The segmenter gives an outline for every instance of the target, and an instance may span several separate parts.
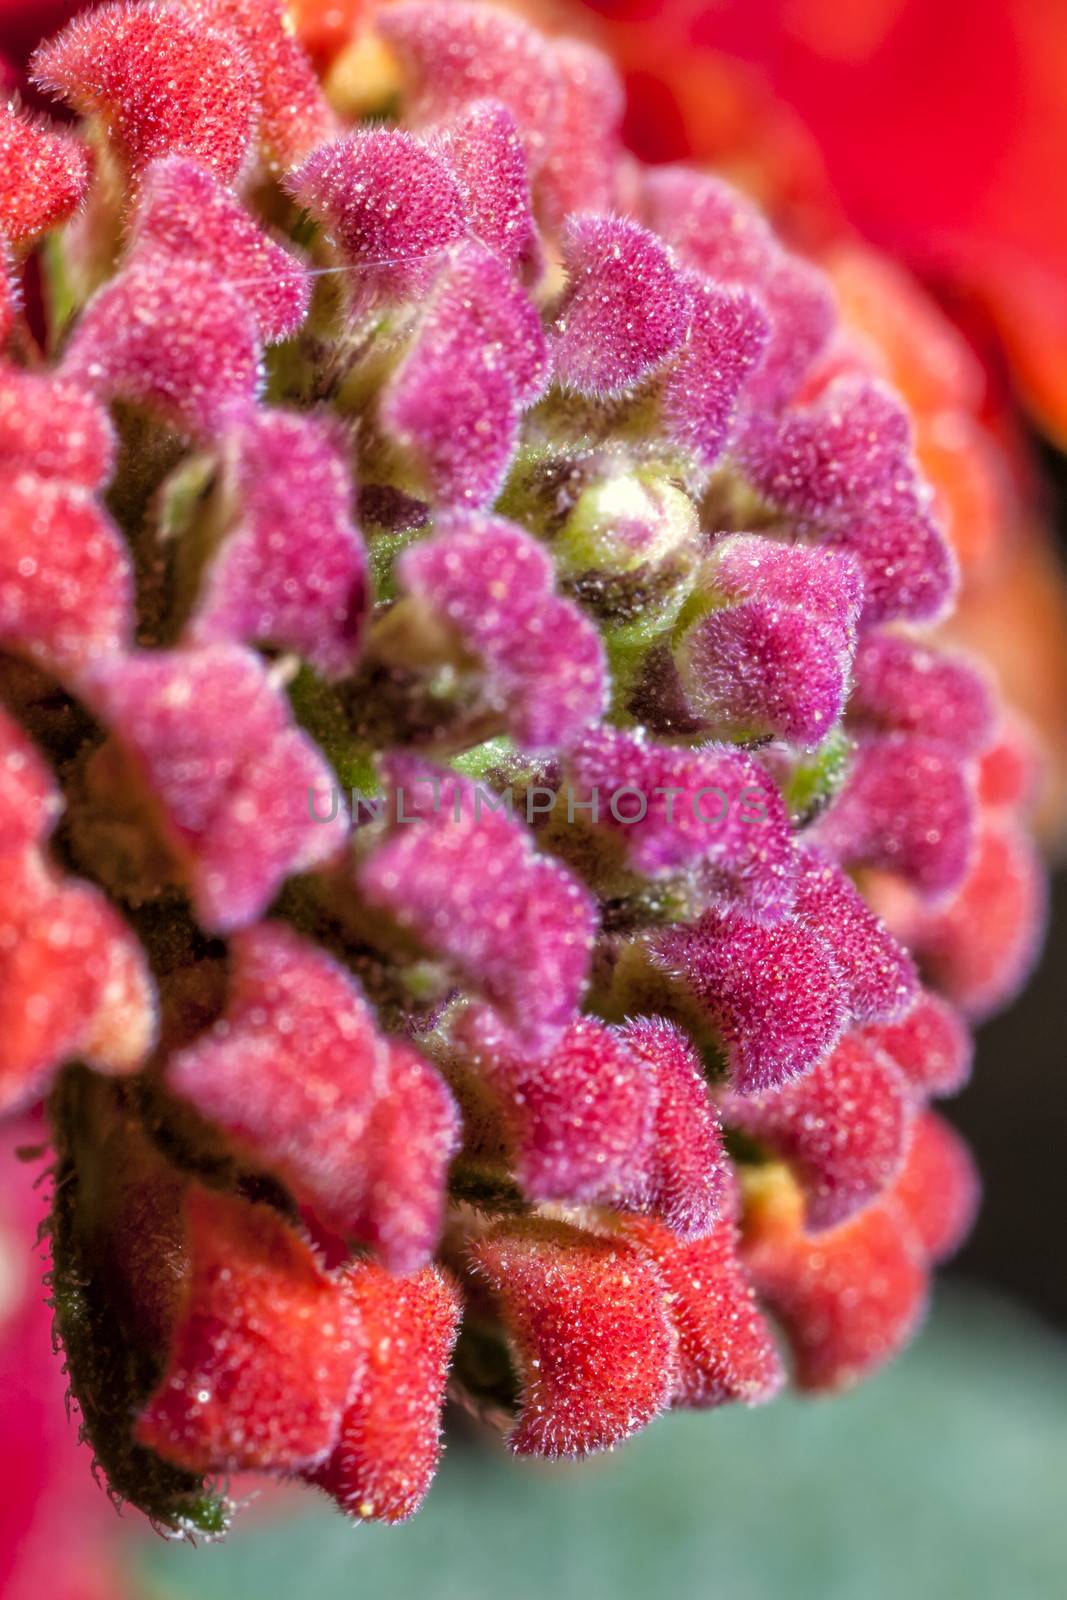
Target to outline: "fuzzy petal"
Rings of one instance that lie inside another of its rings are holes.
[[[568,219],[560,244],[568,280],[552,330],[556,381],[580,393],[605,398],[625,393],[663,365],[680,348],[690,321],[692,302],[685,276],[676,268],[666,247],[652,233],[626,218],[585,214]]]
[[[133,624],[133,567],[120,533],[106,513],[86,490],[20,473],[0,489],[0,641],[64,680],[76,680],[96,661],[116,654],[131,643]]]
[[[255,76],[233,36],[204,27],[176,4],[127,5],[118,1],[77,16],[62,33],[39,48],[31,63],[36,82],[84,114],[99,113],[119,154],[136,177],[157,156],[182,153],[200,162],[226,183],[234,181],[244,168],[254,137],[257,116]]]
[[[454,1284],[434,1266],[405,1278],[395,1278],[373,1263],[361,1262],[347,1269],[342,1279],[343,1291],[360,1314],[367,1351],[367,1365],[343,1416],[339,1440],[330,1457],[311,1478],[353,1519],[399,1523],[418,1510],[433,1480],[441,1448],[441,1414],[449,1362],[459,1322],[460,1300]]]
[[[289,723],[287,706],[256,657],[236,646],[214,646],[195,651],[143,652],[95,668],[85,690],[89,700],[109,722],[146,787],[161,808],[169,836],[185,862],[195,907],[205,928],[229,932],[258,919],[287,874],[310,870],[339,851],[347,832],[347,820],[340,812],[328,822],[315,821],[308,797],[330,786],[331,774],[315,745]]]
[[[260,227],[241,203],[196,161],[175,156],[156,161],[146,170],[133,232],[134,242],[142,247],[163,249],[176,257],[197,259],[236,288],[253,313],[264,343],[273,343],[294,333],[306,316],[310,300],[311,284],[306,267],[291,251]]]
[[[668,1318],[660,1278],[650,1261],[624,1242],[591,1235],[569,1225],[534,1218],[496,1227],[471,1245],[472,1268],[496,1295],[513,1344],[523,1390],[522,1408],[508,1442],[516,1454],[577,1458],[610,1447],[646,1425],[667,1405],[675,1383],[676,1339]]]
[[[273,1209],[193,1184],[185,1202],[190,1275],[165,1374],[136,1424],[136,1438],[167,1460],[196,1472],[239,1470],[291,1471],[316,1465],[334,1448],[350,1395],[365,1366],[365,1336],[357,1306],[321,1269],[311,1249]]]

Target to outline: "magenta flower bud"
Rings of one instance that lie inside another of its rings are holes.
[[[315,746],[289,720],[286,705],[254,655],[238,647],[219,645],[195,650],[137,653],[100,664],[85,680],[86,699],[111,726],[145,788],[160,808],[168,839],[183,865],[197,912],[208,929],[223,933],[249,924],[263,912],[286,875],[316,867],[337,853],[344,841],[348,820],[339,813],[323,824],[310,813],[308,797],[329,787],[330,773]]]
[[[909,1010],[918,995],[918,976],[911,958],[840,868],[816,850],[806,849],[801,852],[801,867],[793,909],[794,915],[819,934],[831,945],[851,1014],[858,1021],[895,1020]]]
[[[974,1049],[972,1037],[959,1013],[936,993],[923,990],[903,1017],[896,1021],[872,1025],[862,1030],[862,1037],[876,1049],[893,1060],[916,1092],[922,1096],[954,1095],[964,1087],[970,1076]]]
[[[437,140],[458,184],[473,234],[510,265],[527,262],[537,250],[537,236],[533,217],[529,175],[523,141],[511,110],[496,100],[474,101],[442,127]]]
[[[640,1017],[626,1024],[620,1036],[628,1050],[642,1059],[650,1069],[655,1086],[655,1107],[651,1145],[640,1208],[661,1219],[678,1238],[686,1239],[709,1234],[724,1204],[730,1181],[718,1115],[712,1103],[700,1059],[683,1032],[662,1017]]]
[[[360,317],[380,307],[407,300],[423,292],[433,278],[438,255],[462,235],[468,221],[462,191],[444,154],[406,132],[371,128],[316,147],[299,168],[287,176],[286,187],[318,222],[352,271],[346,281],[353,313]]]
[[[555,596],[552,589],[554,568],[543,546],[503,519],[457,510],[438,519],[436,537],[404,553],[397,570],[403,587],[426,608],[427,615],[442,619],[455,632],[462,646],[479,657],[484,665],[486,698],[502,710],[509,732],[523,749],[566,747],[603,714],[606,693],[604,651],[598,631],[573,603]]]
[[[577,798],[586,805],[597,795],[597,822],[623,841],[626,858],[636,871],[651,877],[698,866],[703,887],[712,896],[764,915],[781,914],[791,906],[797,866],[796,850],[779,791],[755,759],[730,745],[703,745],[693,749],[653,744],[640,730],[632,733],[600,727],[585,734],[569,754],[568,772]]]
[[[693,310],[687,281],[660,240],[634,222],[622,218],[582,214],[571,218],[562,233],[561,246],[567,283],[554,320],[552,343],[555,377],[560,384],[579,393],[602,399],[625,393],[659,368],[681,347]]]
[[[815,1065],[835,1044],[848,1018],[847,998],[830,947],[801,920],[766,925],[749,920],[740,913],[711,910],[692,927],[677,927],[649,938],[652,962],[661,973],[673,975],[723,1049],[732,1084],[742,1094],[757,1094],[799,1076]]]
[[[417,326],[411,347],[380,399],[380,420],[386,434],[411,457],[420,488],[447,505],[486,506],[496,497],[518,444],[521,407],[539,397],[547,376],[545,338],[535,308],[496,255],[473,242],[458,248],[447,258]]]
[[[454,115],[470,102],[490,98],[507,105],[523,134],[532,168],[536,169],[544,161],[560,115],[563,94],[550,42],[515,14],[461,0],[444,7],[431,0],[402,0],[376,18],[379,30],[399,58],[409,93],[410,114],[418,121],[440,121]]]
[[[847,696],[861,589],[855,564],[838,552],[772,544],[762,538],[741,535],[726,540],[712,555],[702,576],[711,608],[682,633],[675,650],[681,680],[691,706],[711,727],[732,737],[776,736],[809,749],[820,743],[839,719]]]
[[[432,953],[441,956],[487,1000],[518,1040],[531,1050],[551,1044],[575,1014],[586,983],[596,919],[593,901],[582,885],[558,863],[535,852],[530,831],[492,807],[475,784],[411,758],[393,754],[385,763],[392,828],[357,871],[360,890],[371,904],[388,912]]]
[[[556,232],[572,212],[606,213],[615,211],[619,188],[618,171],[622,149],[621,128],[626,96],[615,67],[605,55],[578,40],[562,38],[550,41],[555,89],[555,112],[546,135],[546,154],[538,168],[537,181],[539,208],[549,227]]]
[[[407,1271],[423,1264],[438,1241],[445,1169],[455,1145],[456,1117],[448,1091],[433,1068],[406,1047],[383,1038],[353,980],[334,961],[278,924],[267,923],[244,931],[233,940],[234,974],[227,1013],[212,1030],[171,1060],[167,1082],[260,1163],[281,1174],[329,1229],[378,1245],[390,1270]]]
[[[966,872],[974,841],[975,801],[972,779],[952,751],[941,742],[918,735],[900,733],[865,739],[858,747],[843,788],[813,830],[818,844],[844,865],[864,864],[899,875],[924,893],[940,895],[958,886]]]
[[[912,639],[889,633],[869,633],[862,642],[855,657],[853,689],[848,708],[849,722],[860,728],[911,733],[943,741],[964,756],[974,756],[990,743],[994,729],[995,699],[991,684],[978,668],[962,657],[932,649]]]
[[[727,1094],[719,1103],[724,1121],[763,1143],[792,1165],[806,1199],[805,1224],[812,1232],[835,1226],[865,1207],[887,1189],[901,1167],[911,1132],[914,1103],[902,1073],[889,1057],[878,1052],[864,1036],[851,1032],[805,1076],[757,1096]]]
[[[833,302],[827,285],[815,270],[783,249],[752,202],[720,180],[682,167],[661,167],[645,174],[644,197],[649,224],[696,270],[714,283],[752,289],[768,317],[771,334],[752,389],[761,404],[772,406],[790,398],[828,340],[834,324]]]
[[[661,400],[664,429],[670,441],[687,452],[703,470],[715,466],[730,440],[739,407],[754,376],[758,376],[770,334],[770,324],[758,300],[745,289],[722,287],[695,274],[685,275],[693,306],[687,339],[663,381]]]
[[[367,563],[362,538],[352,519],[353,486],[340,431],[314,416],[255,409],[234,416],[229,434],[235,522],[208,566],[185,638],[196,646],[224,642],[268,643],[295,651],[331,680],[350,672],[358,658],[369,601]]]
[[[145,172],[132,234],[135,247],[142,252],[160,248],[176,258],[200,260],[219,277],[233,285],[253,312],[263,342],[269,344],[292,335],[308,313],[311,286],[306,267],[286,248],[255,223],[238,200],[195,161],[174,156],[154,162]]]
[[[170,425],[196,439],[210,442],[222,427],[225,409],[235,403],[251,403],[257,397],[262,381],[260,331],[243,292],[231,288],[203,260],[173,256],[161,249],[137,255],[123,272],[101,288],[86,309],[64,355],[61,371],[66,380],[82,385],[105,402],[118,399],[144,407]]]
[[[929,491],[921,481],[911,453],[911,430],[906,410],[892,392],[872,380],[843,377],[833,381],[813,403],[785,413],[781,418],[758,417],[745,442],[742,460],[755,485],[769,501],[797,518],[802,528],[855,554],[867,582],[863,621],[870,623],[895,617],[926,621],[943,613],[955,590],[955,562],[943,533],[929,510]]]
[[[576,1020],[546,1055],[510,1055],[506,1049],[488,1052],[482,1068],[499,1093],[506,1134],[512,1147],[515,1176],[523,1193],[534,1202],[559,1200],[574,1204],[610,1204],[639,1198],[651,1156],[659,1088],[658,1078],[642,1055],[629,1048],[624,1038],[592,1018]]]

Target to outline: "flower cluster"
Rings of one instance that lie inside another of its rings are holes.
[[[56,1155],[53,1298],[74,1394],[110,1488],[172,1531],[222,1532],[232,1509],[218,1481],[246,1469],[304,1478],[354,1517],[398,1521],[417,1509],[435,1471],[446,1391],[528,1454],[578,1456],[614,1445],[669,1407],[768,1401],[784,1383],[833,1390],[896,1352],[922,1316],[930,1270],[966,1233],[978,1188],[968,1153],[930,1102],[961,1087],[970,1066],[969,1022],[1005,1000],[1024,977],[1041,927],[1042,879],[1027,830],[1034,756],[980,667],[939,647],[930,630],[953,605],[955,562],[915,455],[909,411],[842,331],[829,280],[784,247],[752,204],[717,178],[683,168],[645,169],[622,153],[620,89],[605,58],[467,0],[397,0],[366,16],[327,99],[311,62],[328,55],[316,6],[300,5],[306,55],[278,0],[111,0],[37,51],[36,81],[81,115],[73,132],[4,110],[0,402],[0,850],[0,1107],[14,1113],[47,1095]],[[24,314],[21,285],[32,268],[43,284],[44,321]]]

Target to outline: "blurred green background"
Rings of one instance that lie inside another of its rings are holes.
[[[499,1449],[455,1432],[427,1505],[413,1522],[397,1529],[349,1526],[314,1498],[271,1500],[246,1512],[226,1546],[196,1549],[147,1540],[138,1547],[137,1589],[152,1600],[303,1600],[407,1600],[626,1600],[903,1600],[1063,1600],[1067,1587],[1067,1346],[1029,1315],[988,1295],[955,1287],[942,1293],[924,1336],[895,1366],[848,1396],[830,1401],[782,1400],[765,1410],[671,1415],[609,1458],[574,1466],[519,1465]]]

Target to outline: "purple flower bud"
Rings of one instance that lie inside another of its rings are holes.
[[[432,953],[441,956],[497,1010],[506,1026],[530,1049],[549,1046],[574,1016],[586,983],[597,916],[589,893],[558,863],[537,853],[528,829],[487,806],[487,797],[471,782],[406,755],[393,754],[384,762],[394,821],[404,815],[358,870],[359,887],[368,901],[388,912]]]
[[[332,775],[316,746],[289,721],[287,706],[256,656],[236,646],[216,645],[194,650],[145,652],[118,657],[95,668],[86,680],[86,699],[113,730],[161,812],[169,838],[186,869],[194,906],[205,927],[217,933],[235,930],[259,918],[288,874],[310,870],[335,855],[344,843],[348,820],[340,813],[326,823],[314,820],[307,797],[330,786]]]
[[[482,660],[486,676],[486,696],[503,710],[510,733],[523,748],[567,748],[587,725],[603,715],[606,695],[605,655],[597,628],[572,603],[553,594],[553,565],[543,546],[505,520],[478,513],[455,511],[438,517],[436,537],[405,552],[398,567],[401,584],[433,614],[454,629],[462,643]]]
[[[433,277],[441,252],[463,234],[468,220],[461,188],[444,155],[406,131],[371,128],[317,147],[285,182],[292,195],[317,219],[352,271],[346,281],[354,316],[363,316],[377,307],[412,298],[423,292]]]
[[[658,369],[682,346],[692,311],[690,288],[662,242],[635,222],[624,218],[586,214],[571,216],[563,230],[561,246],[568,281],[553,324],[554,373],[559,383],[584,394],[602,398],[625,393]]]
[[[568,774],[575,793],[585,802],[597,790],[599,823],[623,839],[628,862],[638,871],[652,877],[699,865],[705,892],[765,915],[783,914],[791,904],[798,859],[779,790],[754,758],[728,745],[704,745],[694,749],[653,744],[641,730],[632,733],[604,727],[586,732],[569,756]]]
[[[190,643],[261,642],[296,651],[327,678],[340,678],[356,664],[369,597],[365,550],[351,513],[353,489],[340,434],[322,418],[273,410],[251,410],[234,420],[230,437],[233,460],[233,495],[238,519],[207,569],[185,637]]]
[[[847,1020],[847,996],[828,944],[799,919],[768,925],[756,923],[738,912],[709,910],[692,926],[677,926],[648,939],[653,964],[660,972],[673,977],[720,1040],[734,1088],[741,1094],[757,1094],[805,1073],[834,1046]]]
[[[200,260],[220,278],[232,284],[253,313],[264,342],[269,344],[291,335],[307,315],[311,285],[305,265],[253,221],[244,206],[195,161],[175,156],[154,162],[145,174],[132,236],[138,249],[163,249],[175,258]]]

